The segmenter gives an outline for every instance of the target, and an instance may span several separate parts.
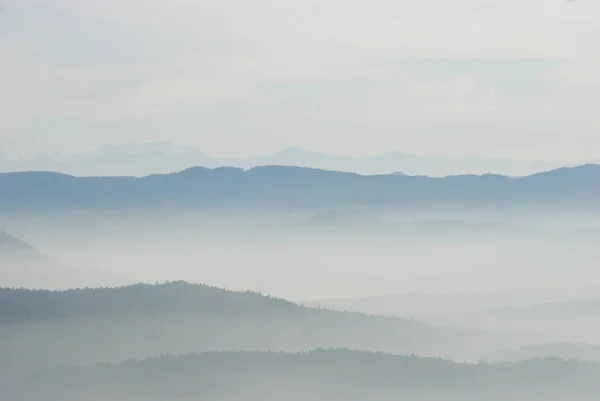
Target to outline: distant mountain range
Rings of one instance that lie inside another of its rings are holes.
[[[565,162],[542,162],[484,158],[441,158],[422,156],[399,152],[391,152],[376,156],[358,157],[325,154],[296,148],[288,148],[270,155],[241,158],[211,158],[196,148],[179,146],[166,142],[143,144],[132,144],[117,146],[106,146],[95,150],[66,157],[58,155],[40,154],[31,158],[11,158],[0,153],[0,172],[31,171],[52,171],[79,176],[142,176],[176,172],[195,166],[213,168],[226,166],[244,168],[273,165],[309,167],[327,170],[351,172],[362,174],[388,174],[395,173],[413,175],[444,176],[448,175],[493,173],[514,176],[520,176],[565,166]]]
[[[296,167],[272,166],[259,167],[247,170],[232,167],[212,169],[194,167],[175,174],[154,175],[141,178],[127,177],[80,178],[52,172],[6,173],[0,174],[0,212],[100,209],[163,208],[237,208],[284,209],[359,207],[400,208],[404,210],[420,209],[529,208],[537,209],[560,208],[571,210],[597,210],[600,205],[600,165],[589,164],[571,168],[564,168],[519,178],[496,175],[468,175],[439,178],[390,174],[371,176]]]

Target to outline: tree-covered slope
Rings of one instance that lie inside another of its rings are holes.
[[[8,392],[11,400],[42,399],[49,400],[151,400],[155,401],[178,400],[226,400],[230,401],[271,400],[301,401],[308,400],[366,400],[473,401],[592,400],[600,398],[600,367],[594,364],[545,359],[514,363],[477,365],[411,356],[398,356],[338,349],[292,354],[265,352],[218,352],[181,356],[168,356],[114,365],[102,365],[85,368],[63,369],[34,374],[13,386]]]
[[[0,290],[0,329],[3,340],[0,344],[0,363],[4,369],[26,371],[35,368],[122,360],[171,353],[175,354],[213,350],[265,350],[298,351],[324,347],[342,347],[462,359],[473,359],[485,352],[520,345],[522,338],[501,333],[471,332],[448,328],[430,326],[411,319],[390,318],[306,308],[284,300],[268,297],[257,293],[228,291],[203,285],[174,282],[164,284],[61,291]]]

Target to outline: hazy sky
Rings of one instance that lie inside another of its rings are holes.
[[[325,152],[364,155],[396,150],[433,155],[505,156],[534,159],[584,160],[600,158],[600,22],[600,0],[585,0],[93,0],[2,0],[0,15],[0,150],[23,156],[42,151],[69,153],[111,143],[165,140],[198,147],[213,156],[236,156],[271,152],[291,145]]]

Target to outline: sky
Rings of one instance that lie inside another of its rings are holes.
[[[600,160],[600,29],[600,0],[102,0],[0,0],[0,152],[27,157],[40,152],[70,154],[109,144],[163,141],[198,147],[210,156],[235,157],[269,153],[291,146],[336,154],[363,155],[400,151],[435,156],[463,157],[468,156],[577,161]]]

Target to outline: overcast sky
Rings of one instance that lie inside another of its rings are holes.
[[[23,157],[39,152],[71,153],[103,145],[130,142],[168,141],[198,147],[211,156],[239,156],[272,152],[290,146],[341,154],[364,155],[396,150],[429,155],[464,156],[503,156],[530,159],[588,160],[600,157],[600,0],[82,0],[1,0],[0,23],[0,150]]]

